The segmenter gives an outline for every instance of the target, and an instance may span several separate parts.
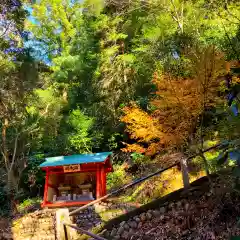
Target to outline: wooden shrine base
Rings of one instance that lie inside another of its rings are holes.
[[[44,208],[45,207],[53,208],[56,207],[67,207],[78,206],[87,204],[93,201],[91,200],[87,201],[72,201],[66,202],[68,201],[64,202],[54,203],[49,202],[44,204],[43,202],[41,206]]]

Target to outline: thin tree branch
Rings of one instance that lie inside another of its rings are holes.
[[[174,5],[174,0],[171,0],[171,2],[174,8],[175,14],[177,16],[174,16],[171,12],[170,10],[170,12],[172,16],[172,18],[176,21],[181,32],[182,34],[183,32],[183,3],[182,6],[181,10],[182,14],[181,18],[180,19],[175,3]]]

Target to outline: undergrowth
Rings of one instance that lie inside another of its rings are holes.
[[[21,203],[17,206],[17,209],[19,213],[26,213],[30,211],[35,209],[36,208],[40,207],[40,206],[42,199],[37,197],[38,198],[30,198],[26,199]]]
[[[132,188],[128,189],[123,193],[120,194],[119,197],[123,202],[137,202],[141,204],[145,204],[157,198],[159,198],[179,189],[183,187],[182,174],[180,170],[176,167],[164,172],[148,180],[136,185]],[[115,167],[114,172],[108,175],[108,190],[119,188],[125,184],[129,183],[140,177],[149,173],[149,169],[147,169],[145,174],[141,173],[141,175],[136,174],[134,175],[130,173],[125,172],[124,167],[119,165]],[[194,172],[189,174],[190,182],[192,182],[205,175],[204,171],[198,170],[200,171]]]

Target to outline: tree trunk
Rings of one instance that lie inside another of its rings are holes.
[[[10,201],[10,209],[11,213],[13,216],[18,212],[15,200],[15,197],[18,191],[18,186],[17,181],[12,170],[9,170],[7,174],[8,177],[7,182],[7,191],[8,197]]]
[[[6,138],[8,125],[9,123],[7,118],[5,118],[3,122],[2,131],[2,153],[4,158],[5,164],[6,169],[8,170],[10,164],[9,163],[8,149],[7,144]]]
[[[183,157],[185,158],[181,158],[180,161],[182,174],[183,184],[185,189],[189,188],[190,184],[188,172],[187,159],[188,158]]]
[[[17,181],[18,182],[12,170],[9,170],[7,174],[8,175],[7,184],[9,194],[13,194],[11,193],[15,194],[18,190],[18,185]]]

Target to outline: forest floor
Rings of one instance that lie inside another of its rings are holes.
[[[179,239],[186,240],[193,240],[197,239],[202,240],[225,239],[230,239],[237,236],[240,236],[240,227],[239,223],[240,213],[240,194],[233,189],[230,180],[226,181],[226,176],[215,178],[210,189],[202,188],[198,190],[191,191],[186,194],[182,198],[172,199],[172,201],[168,201],[156,208],[151,209],[133,217],[116,225],[105,233],[105,237],[109,239],[147,240]]]

